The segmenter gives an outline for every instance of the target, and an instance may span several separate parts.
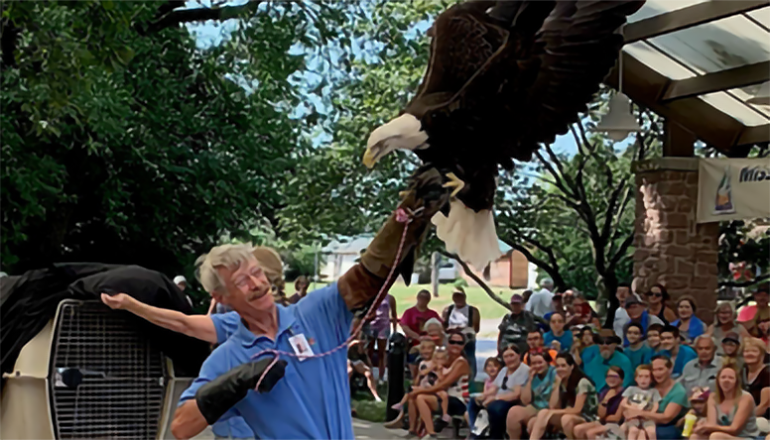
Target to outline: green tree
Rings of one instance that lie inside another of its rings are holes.
[[[498,199],[497,210],[498,231],[504,241],[527,256],[543,273],[553,279],[558,289],[577,288],[590,297],[609,300],[611,311],[618,306],[613,294],[619,282],[630,282],[633,271],[632,251],[634,212],[634,178],[631,168],[631,163],[657,153],[660,148],[660,123],[657,117],[646,112],[636,112],[643,129],[632,142],[618,150],[617,145],[604,135],[589,130],[595,123],[596,115],[603,113],[609,93],[605,92],[599,95],[590,110],[588,117],[572,126],[571,133],[578,147],[577,154],[570,156],[555,152],[551,146],[545,146],[537,153],[532,163],[519,168],[514,176],[505,175]]]
[[[4,270],[16,272],[59,260],[87,260],[139,264],[171,274],[190,267],[195,257],[226,235],[248,239],[255,225],[264,221],[277,226],[285,186],[295,172],[313,119],[300,117],[307,101],[321,94],[303,89],[297,78],[311,70],[307,61],[327,57],[336,48],[349,49],[353,36],[343,25],[358,13],[357,2],[318,1],[297,3],[252,1],[239,6],[185,8],[185,2],[3,2],[2,65],[2,196],[2,250]],[[229,21],[233,30],[219,45],[199,48],[186,25],[207,20]]]
[[[449,1],[416,0],[409,2],[365,2],[367,19],[352,23],[353,33],[367,36],[366,40],[359,40],[350,63],[350,72],[344,76],[323,81],[326,111],[319,122],[326,136],[323,145],[310,146],[301,152],[298,167],[301,171],[292,176],[286,189],[286,203],[280,215],[280,236],[295,242],[326,242],[338,235],[348,236],[365,232],[375,232],[398,203],[398,192],[404,189],[407,179],[417,162],[411,154],[395,154],[396,158],[383,161],[370,173],[362,164],[361,160],[369,133],[378,126],[396,116],[411,98],[421,79],[428,59],[429,42],[425,34],[431,18],[448,7]]]

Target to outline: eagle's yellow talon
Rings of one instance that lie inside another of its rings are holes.
[[[450,172],[445,175],[450,181],[441,186],[444,188],[456,188],[452,192],[450,196],[454,197],[464,188],[465,184],[462,180],[457,177],[453,172]]]

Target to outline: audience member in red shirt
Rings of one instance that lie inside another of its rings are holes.
[[[417,295],[417,304],[405,311],[399,321],[401,327],[409,339],[410,346],[418,345],[420,336],[424,334],[424,323],[431,318],[435,318],[441,321],[439,314],[435,311],[427,307],[431,299],[431,295],[429,291],[425,290],[421,290]]]

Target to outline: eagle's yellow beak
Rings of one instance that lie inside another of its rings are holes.
[[[374,165],[378,162],[379,158],[377,152],[381,149],[376,145],[375,145],[367,149],[363,157],[363,163],[366,167],[370,169],[374,167]]]

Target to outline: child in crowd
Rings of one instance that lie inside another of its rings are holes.
[[[652,324],[647,327],[646,340],[647,344],[652,350],[652,356],[656,355],[661,350],[660,343],[660,334],[663,328],[663,326],[659,324]]]
[[[636,369],[638,366],[650,364],[653,353],[653,351],[645,342],[644,334],[642,325],[637,323],[630,323],[626,329],[626,338],[629,342],[629,346],[626,348],[625,353],[631,362],[633,368]]]
[[[435,343],[431,338],[423,338],[418,346],[421,359],[418,369],[418,375],[414,383],[421,387],[429,387],[434,385],[439,379],[443,377],[445,369],[448,363],[448,354],[443,347],[436,348]],[[444,421],[451,422],[451,418],[448,414],[448,405],[449,401],[447,392],[443,390],[435,393],[441,403],[441,407],[443,414],[442,418]],[[410,394],[406,394],[399,403],[393,405],[392,408],[400,412],[395,420],[400,420],[403,416],[403,406],[408,400]]]
[[[707,417],[707,403],[710,392],[709,388],[694,387],[690,399],[690,404],[691,408],[686,415],[694,415],[697,419],[694,426],[696,426],[705,422]],[[686,421],[686,417],[682,417],[677,423],[677,427],[682,429]]]
[[[635,372],[636,386],[631,386],[626,389],[623,394],[623,400],[621,404],[621,409],[637,409],[654,412],[657,411],[661,397],[657,389],[652,387],[652,369],[650,365],[642,365],[637,367]],[[637,418],[632,418],[625,421],[621,428],[626,434],[627,440],[635,440],[640,439],[644,436],[649,440],[656,440],[656,426],[653,421]]]
[[[484,402],[488,397],[494,397],[497,393],[497,387],[494,383],[497,376],[502,368],[502,364],[497,357],[490,357],[485,361],[484,370],[488,376],[484,383],[484,392],[474,398],[478,401],[478,403]]]
[[[418,374],[413,383],[425,387],[432,386],[438,380],[438,376],[434,369],[433,358],[436,347],[435,343],[431,338],[423,337],[418,345],[414,348],[418,350],[421,361],[418,368]],[[402,410],[403,405],[407,402],[409,396],[407,393],[399,403],[393,405],[392,408],[396,410]],[[397,418],[403,417],[403,411]]]
[[[445,375],[451,371],[449,360],[449,355],[445,347],[440,347],[435,351],[433,359],[434,369],[438,376],[437,380],[443,379]],[[451,422],[451,417],[448,412],[449,397],[447,391],[442,390],[435,393],[439,401],[442,413],[442,420],[448,423]],[[434,382],[431,386],[435,384]]]

